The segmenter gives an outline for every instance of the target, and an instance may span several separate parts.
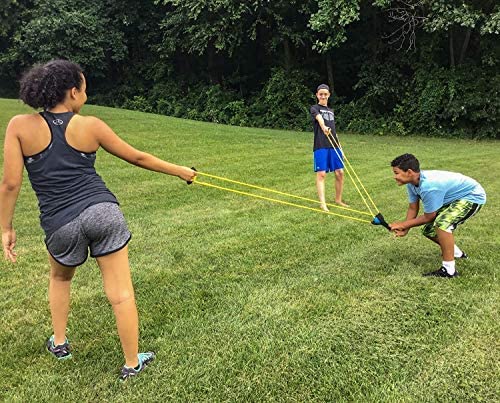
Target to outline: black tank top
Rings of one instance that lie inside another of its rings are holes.
[[[92,205],[103,202],[113,202],[118,204],[116,197],[110,192],[94,168],[96,153],[85,153],[72,148],[66,141],[65,133],[68,123],[75,114],[71,112],[53,113],[45,111],[39,113],[48,123],[51,133],[51,143],[41,152],[31,156],[24,157],[24,163],[32,186],[38,199],[39,205],[41,226],[47,236],[74,219],[84,210]]]

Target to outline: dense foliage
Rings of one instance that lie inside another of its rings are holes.
[[[60,0],[0,0],[0,96],[15,96],[19,75],[30,65],[57,57],[69,58],[80,63],[88,73],[90,102],[201,120],[239,125],[311,130],[307,107],[314,102],[313,90],[319,82],[326,82],[335,88],[331,102],[337,113],[338,124],[341,129],[372,133],[409,135],[413,133],[478,138],[499,138],[500,82],[500,5],[495,0],[274,0],[251,0],[243,2],[234,0],[117,0],[64,2]]]

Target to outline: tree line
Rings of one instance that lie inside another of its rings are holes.
[[[341,130],[381,134],[450,136],[476,138],[499,138],[500,82],[500,4],[495,0],[198,0],[25,0],[0,0],[0,96],[15,96],[20,75],[30,65],[56,58],[68,58],[82,65],[88,78],[90,102],[181,117],[236,125],[310,130],[309,104],[314,103],[314,90],[321,81],[333,87],[331,102]]]

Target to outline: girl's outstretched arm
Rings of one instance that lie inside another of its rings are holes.
[[[196,172],[190,168],[170,163],[154,156],[136,149],[122,139],[105,123],[99,119],[94,117],[85,117],[88,121],[88,127],[100,146],[110,153],[134,165],[150,170],[178,177],[186,181],[191,181],[196,177]]]

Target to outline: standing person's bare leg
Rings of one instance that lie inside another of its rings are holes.
[[[454,261],[454,237],[453,233],[442,230],[437,227],[437,236],[438,242],[441,248],[443,261]]]
[[[128,248],[126,245],[123,249],[108,255],[100,257],[96,259],[100,268],[103,280],[104,288],[107,298],[112,306],[116,321],[117,328],[123,351],[125,358],[125,365],[132,368],[138,366],[138,315],[136,306],[133,286],[131,278],[128,255]]]
[[[343,202],[342,197],[343,191],[344,177],[344,173],[343,169],[339,169],[335,170],[335,203],[339,205],[344,207],[348,207],[348,205],[347,204]]]
[[[454,249],[454,258],[457,259],[468,259],[468,255],[464,252],[463,252],[455,243],[453,247]],[[426,236],[428,239],[434,242],[440,246],[441,246],[437,236],[435,237]]]
[[[325,185],[326,171],[318,171],[316,174],[316,186],[320,203],[320,208],[324,211],[329,211],[329,210],[326,204],[325,193]]]
[[[64,343],[66,339],[66,332],[68,317],[70,306],[70,295],[71,281],[77,268],[64,266],[56,262],[49,254],[49,260],[51,268],[49,284],[49,303],[54,334],[54,339],[53,341],[55,345],[60,345]]]

